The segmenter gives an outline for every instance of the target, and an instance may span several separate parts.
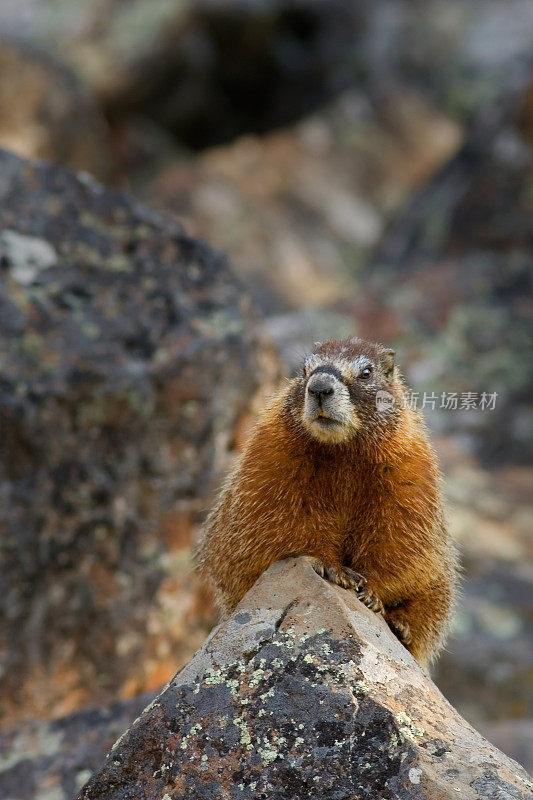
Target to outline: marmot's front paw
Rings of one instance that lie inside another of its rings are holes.
[[[380,599],[373,591],[366,587],[363,588],[363,589],[357,592],[358,599],[368,608],[376,613],[383,613],[384,607]]]
[[[358,598],[363,604],[376,613],[381,613],[383,610],[383,605],[379,599],[367,586],[366,578],[348,567],[344,566],[340,567],[328,565],[317,559],[313,564],[315,571],[322,577],[338,586],[355,591]]]
[[[336,585],[359,592],[363,590],[366,584],[366,579],[359,574],[347,567],[340,567],[329,565],[317,559],[313,563],[314,570],[322,577]]]

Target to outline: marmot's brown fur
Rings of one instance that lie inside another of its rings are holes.
[[[390,627],[423,666],[437,654],[443,644],[454,598],[458,570],[456,551],[444,523],[437,462],[420,414],[408,406],[405,386],[394,362],[394,351],[358,338],[323,343],[306,359],[301,373],[273,398],[255,426],[206,523],[199,554],[200,570],[212,580],[222,612],[229,613],[269,564],[292,555],[312,555],[317,572],[340,586],[355,590],[366,605],[383,614]]]

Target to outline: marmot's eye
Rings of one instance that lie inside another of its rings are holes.
[[[372,367],[368,366],[361,371],[359,377],[365,380],[368,380],[372,375]]]

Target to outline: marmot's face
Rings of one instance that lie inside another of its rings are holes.
[[[323,343],[305,360],[301,376],[298,380],[299,407],[296,415],[305,429],[318,441],[330,444],[345,442],[364,430],[374,438],[384,433],[394,425],[399,412],[398,401],[399,378],[395,372],[393,351],[359,339],[350,339]]]

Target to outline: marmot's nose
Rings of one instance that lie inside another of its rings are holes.
[[[334,392],[333,384],[334,380],[331,375],[323,374],[318,374],[311,377],[307,385],[307,389],[308,393],[320,401],[325,397],[332,395]]]

